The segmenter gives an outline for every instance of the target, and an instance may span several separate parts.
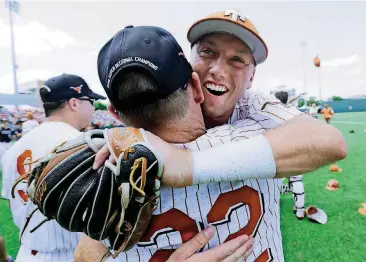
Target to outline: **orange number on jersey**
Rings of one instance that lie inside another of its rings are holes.
[[[257,262],[268,262],[273,261],[273,258],[271,253],[271,249],[266,249],[265,251],[261,253],[261,255],[254,261]]]
[[[19,176],[22,176],[31,171],[31,165],[24,165],[24,162],[28,162],[32,161],[32,152],[29,150],[25,150],[17,159],[17,174],[18,172]],[[20,197],[24,202],[25,204],[28,200],[28,196],[27,193],[23,190],[17,190],[18,193]]]
[[[227,238],[224,242],[226,242],[244,234],[255,237],[263,217],[264,212],[264,208],[263,203],[262,194],[256,190],[248,186],[244,186],[240,188],[235,190],[220,194],[207,216],[207,220],[209,224],[216,225],[224,224],[230,222],[230,216],[234,210],[242,206],[247,205],[249,209],[250,213],[250,218],[246,226],[241,229],[235,233],[231,234]],[[256,260],[256,262],[271,261],[269,256],[270,250],[265,250]]]
[[[252,188],[247,186],[240,187],[242,188],[220,194],[206,217],[209,224],[216,225],[224,224],[230,222],[230,214],[236,209],[242,206],[247,205],[250,211],[250,218],[247,225],[235,233],[229,235],[225,242],[244,234],[255,237],[256,234],[263,217],[264,211],[263,201],[261,193]],[[153,216],[147,231],[140,241],[141,241],[137,246],[146,246],[157,245],[157,237],[162,234],[176,231],[181,234],[182,242],[185,243],[195,236],[203,227],[203,224],[199,230],[198,227],[198,223],[184,213],[178,210],[173,208],[162,214]],[[166,261],[175,250],[171,249],[167,250],[157,250],[148,262],[157,262]],[[273,260],[270,249],[266,249],[256,260],[256,262],[274,261]]]
[[[147,246],[148,245],[156,244],[157,238],[160,234],[164,234],[176,231],[181,233],[182,242],[184,243],[188,241],[194,237],[202,228],[198,229],[197,221],[194,220],[181,211],[173,208],[164,213],[157,215],[153,215],[149,226],[145,234],[140,241],[143,242],[148,242]],[[157,250],[154,254],[149,261],[151,262],[166,261],[175,250]],[[139,243],[139,246],[146,246],[141,243]]]

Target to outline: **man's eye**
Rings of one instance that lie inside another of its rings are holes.
[[[215,53],[211,50],[209,49],[202,49],[200,52],[203,54],[207,55],[211,55]]]
[[[237,62],[245,64],[245,62],[242,58],[238,57],[234,57],[231,59],[233,62]]]

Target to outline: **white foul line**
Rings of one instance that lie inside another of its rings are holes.
[[[359,122],[345,121],[331,121],[331,123],[336,123],[351,124],[366,125],[366,122]]]

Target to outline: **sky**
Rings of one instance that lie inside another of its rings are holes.
[[[366,95],[366,2],[355,2],[265,1],[233,1],[161,1],[43,1],[21,0],[20,14],[13,14],[16,57],[18,69],[17,76],[19,84],[39,79],[43,80],[62,73],[70,73],[82,76],[94,91],[105,94],[98,79],[96,62],[99,50],[114,34],[128,25],[151,25],[160,26],[171,32],[183,48],[185,55],[189,57],[190,47],[186,37],[188,29],[193,22],[214,12],[234,9],[239,11],[253,22],[269,49],[269,55],[266,61],[257,67],[253,88],[268,92],[272,90],[280,90],[279,86],[296,89],[297,93],[307,91],[308,96],[318,96],[320,87],[323,99],[335,95],[345,97],[360,95]],[[9,12],[2,0],[0,4],[0,93],[13,93],[12,61],[10,43]],[[320,69],[313,66],[313,58],[318,55],[321,60]],[[300,44],[306,42],[305,48]]]

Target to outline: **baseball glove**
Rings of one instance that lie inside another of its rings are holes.
[[[128,128],[113,128],[115,129],[95,130],[89,131],[77,138],[66,142],[60,145],[47,156],[42,159],[29,175],[28,182],[28,193],[30,198],[37,206],[40,212],[47,218],[44,222],[54,219],[65,229],[72,232],[83,232],[95,240],[103,240],[108,239],[111,245],[111,249],[115,251],[114,258],[121,252],[129,250],[143,236],[153,212],[157,206],[160,194],[160,179],[162,172],[162,165],[145,140],[140,129]],[[107,160],[104,165],[97,170],[92,169],[95,155],[102,146],[107,146],[116,163]],[[30,231],[32,232],[37,229],[42,223]]]

